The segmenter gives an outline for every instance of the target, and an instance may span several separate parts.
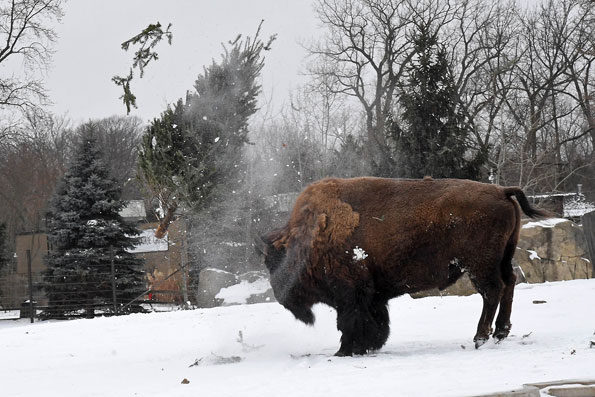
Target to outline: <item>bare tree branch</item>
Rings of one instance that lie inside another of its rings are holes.
[[[14,107],[26,112],[44,104],[47,100],[47,95],[42,82],[33,76],[38,72],[46,69],[52,57],[52,48],[57,36],[51,25],[62,18],[62,0],[13,0],[9,2],[3,2],[0,6],[0,43],[4,43],[0,50],[0,65],[8,65],[4,70],[18,69],[15,65],[20,63],[26,66],[21,72],[0,76],[0,108]]]

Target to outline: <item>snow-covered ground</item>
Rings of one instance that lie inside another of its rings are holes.
[[[274,396],[461,396],[519,388],[524,383],[573,378],[595,378],[595,348],[589,347],[595,328],[595,279],[517,286],[512,317],[512,335],[499,345],[491,341],[478,350],[474,349],[472,339],[481,309],[481,297],[433,297],[415,300],[406,295],[391,301],[391,336],[383,350],[368,356],[337,358],[332,355],[338,348],[339,334],[335,327],[335,312],[324,305],[315,307],[317,322],[312,328],[298,322],[277,303],[270,303],[164,313],[140,314],[120,317],[30,324],[24,320],[0,322],[0,392],[1,396]]]

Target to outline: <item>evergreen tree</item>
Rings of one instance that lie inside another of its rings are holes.
[[[414,38],[415,55],[407,69],[408,73],[408,81],[399,99],[402,108],[401,123],[389,122],[389,132],[396,145],[399,166],[398,171],[402,176],[418,178],[426,176],[464,178],[478,179],[479,167],[482,163],[481,156],[476,156],[472,161],[466,158],[469,154],[467,143],[468,130],[466,129],[464,116],[460,110],[457,89],[448,63],[445,47],[438,42],[437,34],[430,26],[419,26]]]
[[[197,212],[207,207],[214,197],[237,188],[243,170],[242,149],[248,142],[248,119],[257,111],[257,97],[260,91],[257,79],[264,65],[263,51],[268,50],[274,36],[266,44],[259,39],[260,25],[256,37],[243,40],[240,35],[231,43],[231,49],[226,48],[219,63],[213,61],[196,80],[193,91],[187,94],[185,101],[180,99],[173,108],[169,107],[159,118],[154,120],[145,133],[139,157],[139,174],[144,184],[159,201],[164,212],[159,215],[162,220],[157,236],[162,235],[169,225],[178,206],[182,205]]]
[[[81,138],[71,163],[52,198],[48,215],[48,234],[51,250],[46,259],[48,270],[44,273],[45,287],[49,301],[49,317],[62,317],[83,308],[88,316],[93,316],[95,304],[105,304],[111,306],[113,300],[111,265],[112,257],[114,262],[116,295],[118,304],[127,303],[144,291],[145,285],[143,261],[126,251],[135,245],[136,240],[133,236],[140,234],[135,227],[126,223],[119,214],[125,203],[120,198],[120,188],[110,174],[99,149],[94,129],[82,127]]]
[[[363,160],[364,156],[364,146],[360,140],[351,134],[349,134],[342,143],[339,150],[335,150],[332,167],[332,175],[339,177],[348,178],[369,175],[369,164]]]

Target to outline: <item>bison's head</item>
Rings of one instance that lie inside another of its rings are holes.
[[[274,243],[275,239],[277,230],[275,231],[263,236],[256,236],[254,239],[254,246],[258,254],[260,254],[264,259],[264,263],[271,275],[276,270],[283,260],[285,256],[285,250],[282,246],[280,250],[276,248]]]
[[[315,318],[311,309],[313,301],[306,292],[299,279],[299,272],[291,261],[294,256],[288,254],[284,248],[277,249],[268,236],[256,238],[255,247],[264,258],[264,263],[269,271],[271,284],[276,300],[287,309],[299,320],[310,325],[314,323]]]
[[[290,259],[292,255],[287,255],[280,263],[271,270],[271,275],[270,280],[276,299],[299,320],[310,325],[314,323],[315,318],[311,309],[315,301],[313,296],[309,293],[309,289],[300,278],[300,269],[295,267]]]

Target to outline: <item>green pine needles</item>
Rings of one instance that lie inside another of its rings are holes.
[[[97,306],[113,308],[113,298],[112,279],[115,283],[117,305],[126,304],[145,290],[144,262],[127,251],[135,245],[139,231],[133,226],[125,222],[118,212],[126,205],[120,198],[120,189],[114,179],[110,177],[108,169],[102,158],[95,131],[91,123],[80,128],[80,140],[72,161],[52,198],[48,215],[48,232],[51,249],[46,259],[47,269],[44,275],[44,285],[49,301],[48,317],[55,318],[84,314],[92,317]],[[112,278],[111,264],[112,258],[114,262],[114,273]]]
[[[438,33],[429,26],[420,25],[413,38],[415,55],[407,69],[408,77],[398,101],[402,110],[399,123],[389,122],[389,134],[396,143],[398,168],[400,176],[418,178],[426,176],[477,179],[479,175],[479,168],[483,161],[480,155],[473,156],[469,153],[468,130],[463,113],[460,109],[460,101],[445,49],[438,41]]]
[[[157,198],[161,207],[159,215],[161,223],[156,235],[163,236],[175,213],[180,205],[197,212],[205,208],[223,190],[231,188],[236,184],[242,168],[243,145],[248,144],[248,120],[257,110],[257,98],[261,89],[257,81],[264,64],[263,51],[268,51],[276,36],[271,36],[266,43],[259,38],[262,21],[254,38],[239,36],[225,47],[221,60],[206,67],[195,83],[193,92],[188,93],[185,100],[180,99],[173,107],[168,107],[161,117],[154,120],[145,133],[139,157],[139,177],[153,197]]]

